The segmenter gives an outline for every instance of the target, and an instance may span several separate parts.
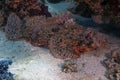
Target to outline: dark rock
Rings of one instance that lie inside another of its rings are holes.
[[[21,38],[22,36],[21,32],[22,22],[18,16],[14,13],[11,13],[8,18],[7,23],[5,27],[5,32],[8,39],[12,40],[16,40]]]
[[[75,9],[73,13],[78,14],[84,17],[91,18],[93,14],[94,14],[92,10],[89,6],[89,5],[84,2],[80,2],[79,4]]]
[[[108,58],[104,60],[104,63],[107,70],[106,75],[106,77],[110,80],[120,80],[120,49],[117,49],[115,50],[110,53],[107,53],[110,55],[107,57]]]

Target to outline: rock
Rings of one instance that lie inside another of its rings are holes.
[[[92,19],[95,23],[99,24],[103,24],[104,23],[102,19],[102,15],[94,15],[93,17],[92,15]],[[109,23],[109,22],[108,21],[108,23]]]
[[[8,14],[9,16],[10,12],[14,12],[15,13],[22,19],[27,16],[38,16],[43,15],[47,17],[51,17],[51,15],[48,10],[48,7],[43,4],[40,3],[36,0],[7,0],[5,6],[5,8],[3,10],[7,16]]]
[[[108,56],[106,60],[104,60],[105,65],[107,69],[106,77],[110,79],[108,80],[120,80],[120,49],[115,49],[117,50],[112,51],[109,57]]]
[[[87,3],[83,2],[79,2],[77,6],[73,11],[74,14],[78,14],[82,16],[87,18],[91,18],[93,14],[93,11],[92,10]],[[82,6],[82,7],[81,8],[81,6]]]
[[[0,26],[3,24],[4,20],[4,18],[2,14],[0,14]]]
[[[114,51],[113,50],[112,57],[116,62],[120,64],[120,49],[118,49]]]
[[[67,61],[66,59],[62,65],[62,72],[69,73],[73,72],[77,72],[77,65],[75,61],[70,59],[67,59]]]
[[[13,40],[17,40],[21,38],[22,36],[21,30],[22,28],[22,22],[18,16],[14,13],[11,13],[8,18],[7,23],[5,27],[5,32],[8,39]]]

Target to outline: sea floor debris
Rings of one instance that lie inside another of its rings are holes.
[[[62,72],[69,73],[74,72],[78,72],[77,68],[78,69],[77,67],[79,66],[76,64],[76,61],[71,59],[67,59],[63,61],[65,62],[61,64],[61,68]]]

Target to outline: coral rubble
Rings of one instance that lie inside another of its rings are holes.
[[[107,72],[106,75],[109,79],[110,80],[120,80],[120,49],[115,49],[117,50],[112,51],[110,55],[109,53],[109,57],[108,55],[107,59],[104,60],[105,67],[107,68]]]
[[[0,63],[0,80],[15,80],[13,78],[13,74],[9,72],[8,71],[9,65],[13,64],[12,63],[12,61],[10,60],[1,60]]]

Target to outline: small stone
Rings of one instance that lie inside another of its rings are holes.
[[[67,60],[66,59],[62,65],[62,72],[69,73],[73,72],[77,72],[77,65],[75,61],[70,59]]]

